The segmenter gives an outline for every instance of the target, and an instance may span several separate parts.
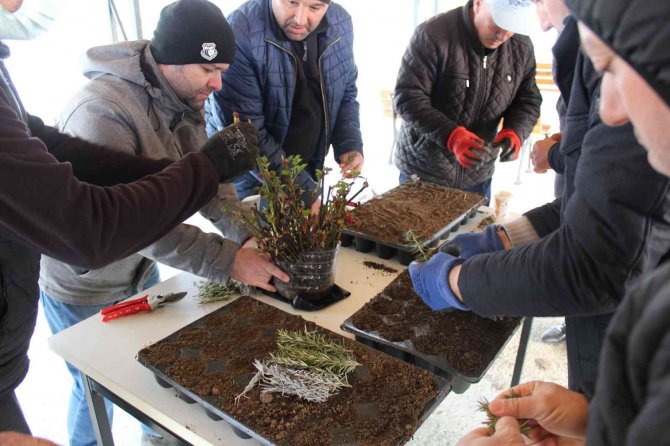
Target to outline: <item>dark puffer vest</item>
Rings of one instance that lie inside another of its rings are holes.
[[[493,140],[501,117],[505,128],[512,128],[523,141],[530,133],[540,114],[541,96],[535,82],[535,62],[533,46],[528,37],[516,35],[495,50],[488,50],[482,47],[469,17],[471,3],[437,16],[418,26],[402,60],[395,91],[395,107],[404,122],[401,128],[395,156],[395,165],[405,174],[417,174],[421,179],[451,187],[462,188],[480,183],[492,177],[495,159],[491,153],[482,156],[488,161],[478,170],[461,168],[454,155],[445,147],[448,137],[456,127],[463,126],[488,142]]]

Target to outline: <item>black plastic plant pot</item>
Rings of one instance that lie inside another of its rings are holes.
[[[360,237],[356,237],[355,240],[355,247],[356,251],[364,253],[365,253],[371,252],[375,245],[374,241]]]
[[[395,255],[396,251],[396,249],[392,247],[380,243],[376,243],[375,249],[376,251],[377,256],[382,259],[389,259]]]
[[[352,235],[346,234],[342,234],[341,237],[340,241],[340,245],[344,247],[348,247],[351,246],[354,241],[354,237]]]

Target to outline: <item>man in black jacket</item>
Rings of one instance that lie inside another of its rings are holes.
[[[667,262],[628,293],[613,320],[604,345],[596,394],[589,407],[583,396],[553,384],[537,382],[523,384],[513,389],[518,398],[508,399],[509,390],[492,402],[489,407],[500,420],[501,429],[492,436],[484,429],[477,429],[461,440],[460,446],[518,446],[526,444],[529,438],[536,444],[561,444],[618,445],[670,445],[670,412],[666,409],[670,403],[670,268]],[[670,175],[670,51],[667,45],[668,37],[667,24],[670,19],[670,3],[651,0],[567,0],[574,15],[579,18],[583,47],[603,76],[600,112],[603,122],[615,127],[632,121],[639,139],[648,151],[649,161],[654,168],[665,175]],[[515,418],[529,419],[539,425],[524,439]]]
[[[490,199],[490,187],[499,145],[505,146],[500,159],[511,160],[517,157],[523,140],[529,135],[540,114],[541,96],[535,82],[535,62],[533,46],[529,38],[515,33],[527,33],[534,9],[530,0],[471,0],[468,4],[432,18],[418,27],[402,60],[395,90],[394,106],[403,120],[395,155],[395,163],[399,170],[401,184],[414,174],[423,180],[480,193]],[[502,118],[503,130],[495,134]]]
[[[637,143],[631,125],[613,128],[602,123],[598,116],[599,78],[592,65],[582,54],[576,60],[565,126],[560,148],[565,164],[565,187],[562,199],[530,211],[522,218],[505,226],[505,232],[494,226],[486,229],[483,235],[469,235],[453,241],[464,247],[467,259],[440,254],[425,265],[410,267],[415,287],[434,310],[450,306],[470,309],[481,315],[565,316],[570,388],[592,397],[598,372],[598,361],[608,323],[628,287],[642,274],[656,268],[670,249],[670,180],[654,171],[647,161],[645,150]],[[575,25],[567,24],[556,45],[576,32]],[[509,237],[513,249],[503,250],[500,235],[506,242]],[[473,240],[489,242],[473,250]]]
[[[191,154],[170,165],[169,161],[154,161],[107,150],[61,133],[26,113],[3,62],[9,54],[9,48],[0,41],[0,431],[9,430],[30,433],[14,392],[29,369],[27,351],[37,316],[39,260],[42,252],[73,265],[96,268],[128,255],[152,243],[199,209],[215,195],[220,181],[230,180],[252,167],[258,152],[256,131],[251,124],[228,128],[212,136],[198,153]],[[0,7],[12,13],[20,7],[21,0],[0,0]],[[158,172],[135,183],[130,182]]]

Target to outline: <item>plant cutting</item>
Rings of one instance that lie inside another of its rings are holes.
[[[311,402],[324,402],[343,387],[349,387],[347,375],[360,365],[356,360],[351,350],[346,349],[344,345],[330,341],[323,335],[315,331],[308,331],[306,327],[304,333],[279,329],[277,333],[277,351],[269,354],[270,358],[262,361],[256,359],[253,364],[258,371],[241,394],[236,397],[236,402],[259,384],[263,393],[279,393],[283,395],[293,395]]]
[[[275,263],[289,275],[291,281],[287,283],[274,279],[279,292],[285,297],[292,298],[299,294],[310,300],[319,300],[334,285],[334,272],[337,249],[346,218],[348,203],[359,195],[367,186],[365,179],[357,191],[352,192],[358,176],[351,179],[341,179],[325,191],[325,176],[331,169],[316,170],[316,178],[324,193],[317,213],[313,213],[305,203],[312,203],[315,198],[298,184],[297,179],[306,166],[298,155],[285,158],[279,170],[271,170],[269,160],[265,157],[258,157],[259,174],[262,184],[259,189],[262,204],[260,208],[252,208],[242,213],[242,218],[257,241],[260,250],[270,253]]]
[[[486,399],[478,402],[478,410],[484,412],[487,418],[483,423],[489,430],[489,436],[493,435],[496,431],[496,428],[499,418],[491,412],[488,401]],[[531,429],[532,429],[528,419],[518,419],[521,433],[526,436],[529,436]],[[504,397],[507,399],[520,398],[512,389],[509,394]]]

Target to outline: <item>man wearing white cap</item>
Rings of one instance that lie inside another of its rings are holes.
[[[540,113],[541,96],[535,82],[535,62],[533,46],[529,38],[519,34],[527,34],[534,19],[534,9],[531,0],[470,0],[466,5],[434,17],[418,26],[402,61],[395,90],[395,107],[404,121],[400,133],[395,160],[403,183],[410,175],[416,175],[423,180],[480,193],[489,197],[495,159],[501,147],[501,160],[517,159],[523,140],[529,135]],[[502,118],[502,130],[496,133]]]

